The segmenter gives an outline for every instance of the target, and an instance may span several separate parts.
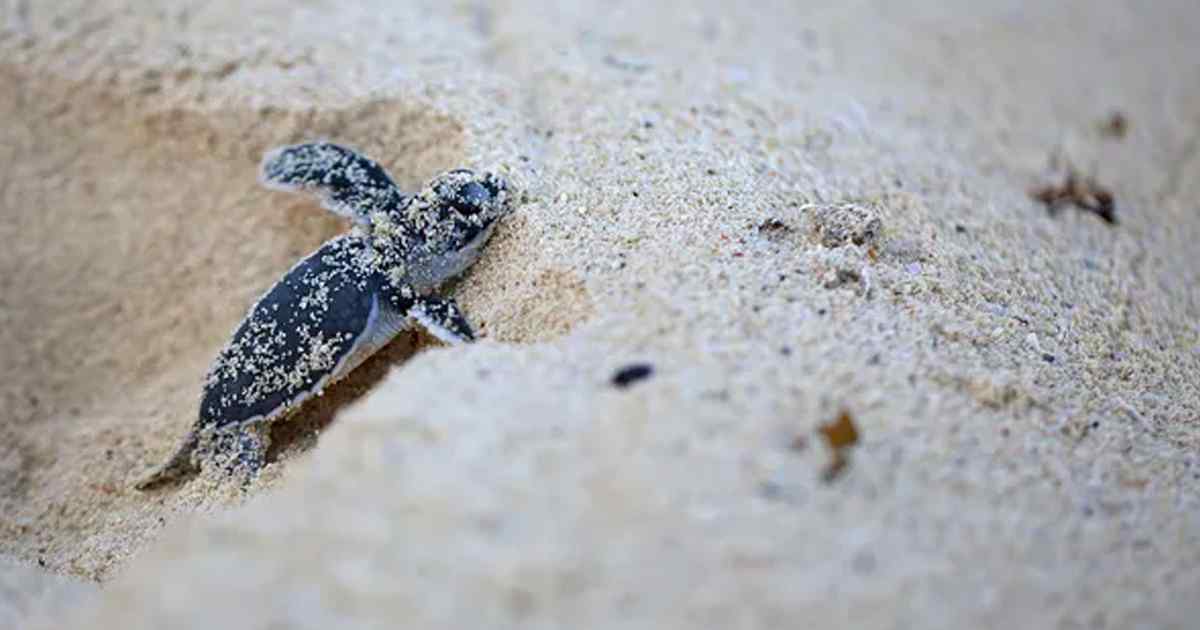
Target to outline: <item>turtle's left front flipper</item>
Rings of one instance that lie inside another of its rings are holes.
[[[318,195],[329,210],[365,224],[369,219],[369,212],[378,209],[385,210],[401,202],[405,198],[402,192],[379,164],[346,147],[326,142],[316,142],[281,147],[265,154],[261,167],[261,180],[267,187],[289,191],[306,191]]]

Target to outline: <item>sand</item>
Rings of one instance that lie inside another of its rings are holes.
[[[1194,3],[988,2],[951,10],[934,3],[611,4],[332,3],[25,2],[0,4],[0,608],[0,625],[51,627],[819,627],[1187,627],[1200,611],[1200,205],[1200,11]],[[523,196],[479,261],[451,290],[485,339],[453,349],[408,333],[277,431],[272,465],[247,495],[207,477],[143,494],[130,484],[169,454],[194,420],[202,373],[248,306],[296,260],[347,226],[308,198],[259,188],[255,165],[270,147],[317,137],[344,142],[378,159],[406,189],[460,165],[502,173]],[[1117,224],[1072,207],[1051,214],[1028,193],[1072,168],[1113,191]],[[859,437],[836,475],[820,427],[847,411]],[[648,378],[617,388],[612,375],[634,362],[653,366]]]

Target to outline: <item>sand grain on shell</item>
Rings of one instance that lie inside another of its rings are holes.
[[[3,160],[3,301],[0,462],[0,551],[25,564],[107,582],[80,617],[119,627],[194,626],[387,627],[400,617],[419,627],[678,627],[713,626],[997,627],[1189,627],[1200,585],[1200,360],[1196,121],[1177,114],[1200,106],[1197,54],[1196,5],[1179,1],[1138,12],[1115,3],[998,4],[825,7],[785,2],[768,11],[717,3],[546,7],[515,1],[502,11],[437,5],[414,13],[385,3],[325,10],[272,1],[241,10],[215,1],[180,15],[137,5],[106,21],[116,1],[57,5],[4,27],[0,105]],[[259,190],[254,170],[264,148],[315,136],[340,139],[379,159],[407,188],[458,165],[500,173],[523,200],[454,294],[490,340],[445,351],[409,337],[281,430],[292,432],[265,484],[278,490],[234,511],[204,480],[149,496],[125,491],[125,482],[166,453],[192,422],[201,374],[249,303],[297,258],[345,227],[311,204]],[[1061,154],[1114,192],[1120,224],[1077,212],[1050,214],[1026,193]],[[846,408],[859,438],[846,467],[827,484],[823,449],[790,446]],[[610,376],[633,363],[653,363],[654,376],[624,390]],[[1117,108],[1131,123],[1124,139],[1097,131],[1095,123]],[[811,212],[856,206],[874,214]]]

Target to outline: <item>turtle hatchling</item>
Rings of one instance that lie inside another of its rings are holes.
[[[249,483],[264,464],[270,425],[355,368],[401,331],[418,324],[443,342],[455,344],[474,340],[472,328],[452,299],[436,294],[435,289],[474,263],[501,218],[512,210],[508,185],[496,175],[460,169],[441,174],[415,195],[405,195],[377,163],[347,148],[329,143],[308,143],[282,147],[267,153],[261,165],[261,180],[268,188],[316,193],[326,208],[353,221],[352,232],[331,239],[292,268],[252,306],[206,374],[197,421],[175,454],[136,485],[142,489],[198,470],[201,465],[218,465]]]

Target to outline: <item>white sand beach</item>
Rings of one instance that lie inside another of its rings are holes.
[[[0,5],[0,584],[0,626],[75,628],[1191,628],[1200,612],[1200,89],[1200,6],[1193,2],[981,2],[545,3],[533,2],[153,2],[9,0]],[[131,484],[169,455],[195,420],[203,373],[250,305],[297,260],[348,226],[310,198],[261,188],[256,167],[271,147],[320,138],[341,142],[377,159],[409,191],[452,167],[494,171],[509,181],[519,200],[476,264],[449,290],[481,334],[480,342],[450,347],[412,331],[276,428],[272,462],[247,494],[209,475],[144,493]],[[858,436],[838,469],[823,427],[845,411]],[[1078,174],[1054,212],[1032,197]],[[620,388],[612,377],[633,363],[651,366],[648,376]],[[1115,224],[1095,209],[1111,193]]]

